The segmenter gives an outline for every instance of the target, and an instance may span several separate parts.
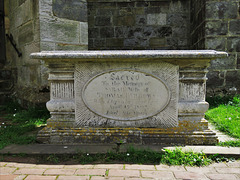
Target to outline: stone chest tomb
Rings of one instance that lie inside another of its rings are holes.
[[[205,100],[206,82],[207,67],[212,59],[226,57],[227,53],[214,51],[200,51],[148,50],[135,51],[58,51],[34,53],[30,57],[44,60],[49,69],[49,77],[51,97],[49,102],[47,102],[47,107],[51,114],[51,118],[47,122],[47,127],[40,131],[37,138],[44,143],[67,144],[98,144],[123,142],[137,144],[154,144],[158,145],[169,144],[213,144],[217,142],[217,137],[212,131],[208,129],[208,123],[204,118],[204,114],[208,108],[208,104]]]

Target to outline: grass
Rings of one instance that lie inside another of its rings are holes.
[[[206,113],[206,119],[213,123],[216,127],[219,130],[226,133],[231,136],[236,138],[240,138],[240,96],[236,96],[226,104],[220,104],[218,107],[212,108],[208,111]]]
[[[230,140],[232,141],[220,142],[216,145],[220,146],[231,147],[240,147],[240,140],[234,140],[236,141]]]
[[[31,108],[27,110],[23,109],[15,102],[10,102],[6,105],[0,107],[0,110],[1,114],[5,114],[5,118],[1,119],[0,130],[0,149],[1,149],[10,144],[28,144],[33,143],[37,140],[35,135],[29,135],[28,133],[33,131],[37,129],[37,126],[39,126],[46,123],[46,120],[49,116],[49,112],[45,109],[35,108]]]
[[[217,97],[211,101],[210,100],[210,108],[206,113],[206,118],[207,120],[215,125],[217,129],[231,136],[232,137],[240,139],[240,97],[239,95],[234,97],[230,98],[229,97],[222,100],[220,99],[222,98]],[[240,140],[239,140],[234,141],[222,142],[217,145],[223,146],[227,146],[240,147]],[[218,106],[215,105],[218,103]],[[212,101],[213,104],[211,104]]]

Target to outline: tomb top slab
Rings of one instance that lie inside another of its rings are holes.
[[[81,60],[88,59],[104,59],[105,61],[109,59],[110,60],[114,58],[115,59],[160,59],[158,58],[165,59],[187,59],[191,58],[204,59],[213,59],[227,57],[228,54],[225,52],[216,51],[212,50],[114,50],[110,51],[105,50],[101,51],[44,51],[37,53],[32,53],[30,58],[39,59],[83,59]]]

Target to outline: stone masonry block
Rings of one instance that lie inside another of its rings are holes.
[[[153,26],[145,26],[145,28],[144,26],[142,31],[143,37],[141,38],[146,39],[147,39],[151,37],[156,37],[157,35],[156,36],[157,32],[156,34],[155,29]]]
[[[171,26],[178,27],[187,27],[188,25],[188,16],[185,14],[181,14],[176,13],[172,14],[168,14],[167,17],[167,22],[166,24]]]
[[[18,1],[14,0],[16,1],[9,1],[9,12],[14,12],[15,9],[18,8]]]
[[[162,47],[166,46],[166,39],[164,38],[151,38],[149,42],[149,45],[152,47]]]
[[[168,12],[174,13],[172,12],[177,13],[188,13],[190,8],[190,1],[185,1],[181,0],[183,1],[171,1],[169,5],[169,11],[167,8]]]
[[[227,21],[208,21],[207,23],[206,21],[205,28],[206,28],[205,31],[206,35],[226,35],[228,31],[228,25]]]
[[[114,38],[108,38],[110,39],[106,39],[106,46],[109,47],[123,47],[123,39],[121,38],[122,39],[118,38],[120,39]]]
[[[135,6],[135,3],[133,2],[116,2],[116,6],[119,7],[130,7],[131,8]]]
[[[172,27],[174,28],[169,27],[167,28],[165,28],[167,32],[165,34],[169,36],[172,35],[171,37],[180,38],[178,39],[182,38],[180,39],[185,39],[189,38],[188,35],[189,37],[189,33],[187,29],[182,27]]]
[[[99,2],[101,3],[96,3],[95,5],[96,7],[110,9],[108,8],[116,7],[116,2]]]
[[[149,2],[145,2],[141,1],[142,2],[135,2],[135,6],[138,7],[148,7],[149,6]]]
[[[55,50],[64,51],[78,51],[87,50],[87,46],[82,45],[70,44],[56,43],[55,48]]]
[[[22,45],[21,48],[22,56],[21,58],[24,65],[34,65],[38,66],[40,64],[38,60],[34,60],[30,58],[30,54],[33,52],[39,52],[40,50],[40,46],[39,42],[31,42],[33,43],[29,43],[25,45]]]
[[[145,14],[158,14],[162,12],[160,7],[146,7],[145,10]]]
[[[100,32],[99,28],[89,28],[88,31],[89,38],[95,38],[99,37],[100,33],[99,30]]]
[[[236,2],[230,2],[232,1],[226,2],[228,1],[222,2],[214,2],[208,1],[206,4],[206,19],[233,19],[237,18],[238,14],[238,7]]]
[[[40,33],[40,37],[41,41],[61,42],[67,42],[65,43],[71,42],[69,43],[74,43],[78,44],[79,42],[79,35],[80,37],[79,28],[79,22],[75,21],[61,20],[54,20],[46,18],[41,18],[40,21],[41,30]]]
[[[108,9],[97,9],[97,11],[96,15],[99,16],[112,16],[117,15],[117,9],[110,8]]]
[[[140,38],[144,38],[142,35],[142,28],[138,27],[133,27],[128,29],[128,33],[127,37],[130,38],[136,38],[134,39]]]
[[[105,47],[106,45],[106,39],[95,39],[94,42],[94,47],[98,48],[101,47]]]
[[[80,44],[84,45],[88,45],[88,23],[86,22],[80,22]]]
[[[115,36],[115,37],[119,38],[117,37],[124,37],[125,38],[129,36],[127,36],[128,34],[128,29],[130,29],[125,26],[118,26],[114,28]]]
[[[237,70],[233,71],[228,71],[226,74],[226,86],[230,87],[234,87],[238,89],[239,92],[240,90],[240,70]]]
[[[167,14],[159,13],[161,14],[147,14],[147,24],[150,25],[166,25],[167,21]]]
[[[127,15],[123,16],[118,16],[117,18],[113,18],[116,19],[113,21],[115,21],[117,26],[134,26],[135,24],[135,17],[132,15]]]
[[[227,43],[227,47],[228,51],[233,52],[240,52],[240,37],[230,37],[232,38],[228,38]]]
[[[132,39],[134,38],[130,39],[125,39],[124,42],[124,47],[134,47],[138,44],[137,43],[136,39]]]
[[[33,23],[31,22],[26,24],[25,24],[19,28],[18,44],[21,46],[31,42],[34,40],[34,36]]]
[[[220,77],[220,72],[218,71],[209,71],[207,75],[208,80],[207,83],[207,87],[211,88],[212,87],[216,87],[223,86],[224,80],[224,79]]]
[[[61,0],[53,0],[52,9],[53,7],[53,14],[58,17],[63,18],[79,21],[83,22],[87,22],[87,4],[86,0],[73,0],[69,1]]]
[[[26,0],[18,0],[18,6],[20,6],[24,3],[25,3]]]
[[[136,24],[139,25],[146,25],[147,23],[147,16],[145,15],[136,15]]]
[[[205,44],[205,48],[208,49],[221,50],[225,50],[226,39],[224,38],[219,38],[215,37],[217,38],[206,38]]]
[[[236,65],[236,55],[234,52],[233,54],[229,54],[229,56],[225,58],[221,59],[216,59],[211,61],[211,65],[210,65],[209,69],[219,70],[230,69],[235,69]]]
[[[230,33],[234,35],[237,34],[239,35],[240,33],[240,19],[236,19],[238,20],[234,20],[230,21],[229,29]]]
[[[238,53],[237,56],[237,69],[240,69],[240,53]]]
[[[158,37],[166,37],[172,35],[172,28],[171,27],[167,27],[163,26],[165,27],[158,27],[156,31],[158,31],[156,33]]]
[[[15,17],[13,21],[10,21],[14,24],[10,25],[14,27],[14,28],[18,27],[27,22],[33,19],[33,17],[32,4],[30,3],[34,3],[32,1],[28,0],[20,6],[14,11],[13,12]]]
[[[111,24],[111,17],[109,16],[99,16],[95,18],[95,25],[98,26],[110,26]]]
[[[107,38],[115,36],[114,35],[114,28],[110,27],[103,27],[101,28],[100,29],[100,37],[103,38]]]
[[[56,44],[53,42],[47,42],[41,41],[40,44],[40,51],[52,51],[56,50]]]
[[[42,16],[53,16],[52,7],[52,0],[39,0],[39,14]]]

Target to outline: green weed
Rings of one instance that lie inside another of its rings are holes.
[[[237,96],[235,97],[225,105],[222,104],[215,108],[211,109],[210,110],[206,112],[206,119],[213,123],[214,125],[215,123],[216,128],[223,132],[224,132],[231,136],[236,138],[240,138],[240,96]]]
[[[231,147],[240,147],[240,140],[236,140],[234,141],[230,140],[232,141],[220,142],[216,145],[220,146]]]
[[[164,164],[173,165],[177,165],[194,166],[204,166],[208,165],[213,161],[207,157],[204,153],[184,152],[181,149],[177,148],[175,150],[171,150],[165,149],[165,153],[164,153],[163,157],[160,162]]]
[[[54,155],[50,155],[45,159],[48,161],[52,163],[55,163],[56,164],[60,162],[59,157],[57,155],[53,154]]]

